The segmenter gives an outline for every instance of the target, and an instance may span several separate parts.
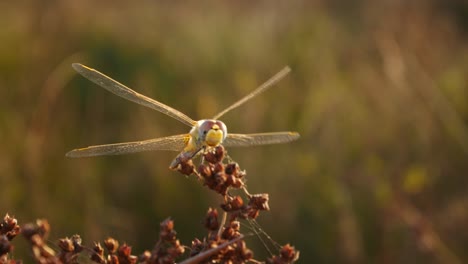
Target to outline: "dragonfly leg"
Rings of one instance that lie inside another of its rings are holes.
[[[177,167],[182,163],[188,162],[190,160],[196,156],[203,148],[200,148],[195,151],[184,151],[179,154],[171,163],[169,167],[172,170],[177,170]]]

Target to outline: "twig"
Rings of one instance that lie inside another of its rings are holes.
[[[240,235],[240,236],[224,243],[215,248],[210,249],[201,253],[182,262],[179,263],[182,264],[192,264],[199,263],[205,259],[215,254],[221,250],[232,244],[236,243],[238,241],[242,240],[244,237],[244,235]]]

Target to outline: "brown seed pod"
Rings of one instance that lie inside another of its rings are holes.
[[[104,239],[104,244],[107,250],[111,253],[115,253],[119,247],[119,245],[118,241],[110,237],[105,240]]]
[[[63,251],[66,252],[73,252],[74,250],[74,246],[72,240],[68,238],[61,238],[63,239],[59,239],[58,244],[59,248]]]
[[[218,214],[217,210],[215,209],[209,208],[205,218],[205,225],[204,223],[205,228],[206,228],[211,231],[215,231],[219,229]]]
[[[177,167],[177,171],[178,171],[182,174],[189,176],[190,175],[195,171],[195,167],[192,160],[190,158],[189,160],[185,160],[180,162],[179,166]]]

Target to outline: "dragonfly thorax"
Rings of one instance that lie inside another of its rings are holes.
[[[222,144],[227,135],[227,128],[225,124],[221,121],[212,119],[202,119],[204,120],[199,120],[196,124],[192,129],[190,133],[192,138],[196,139],[197,145],[206,145],[214,147]]]

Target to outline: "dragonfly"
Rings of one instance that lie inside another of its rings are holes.
[[[222,111],[217,114],[210,119],[204,119],[196,121],[185,114],[171,107],[137,92],[96,70],[79,63],[73,63],[72,66],[79,74],[112,93],[125,99],[152,109],[158,111],[171,117],[192,128],[188,133],[156,138],[147,140],[91,146],[72,150],[66,154],[66,157],[74,158],[87,157],[106,155],[117,155],[147,151],[154,151],[158,150],[169,151],[177,151],[179,153],[170,164],[169,168],[174,170],[178,168],[181,163],[192,159],[203,149],[212,148],[221,145],[228,147],[247,147],[259,145],[286,143],[296,140],[301,136],[296,132],[274,132],[247,134],[228,133],[226,125],[219,119],[228,112],[238,107],[270,88],[289,73],[292,70],[287,66],[254,90]]]

